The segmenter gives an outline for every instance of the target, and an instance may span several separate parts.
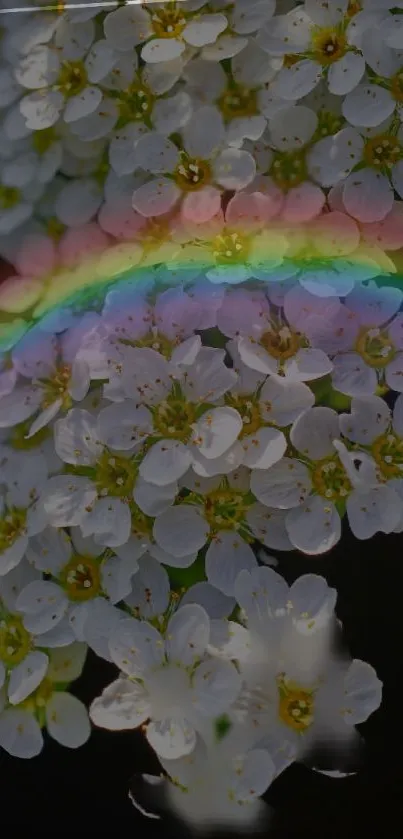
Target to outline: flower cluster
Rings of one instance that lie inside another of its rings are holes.
[[[358,540],[403,531],[403,292],[392,283],[403,244],[403,4],[397,0],[171,0],[48,7],[37,0],[0,19],[0,254],[16,272],[0,284],[0,747],[25,759],[41,752],[44,731],[72,749],[88,740],[91,723],[114,730],[141,728],[165,771],[160,784],[171,809],[198,828],[227,821],[254,827],[263,811],[260,799],[275,778],[296,759],[316,768],[314,754],[326,741],[353,752],[359,738],[355,728],[380,706],[382,685],[369,663],[339,655],[335,592],[320,575],[302,575],[289,588],[266,551],[296,551],[319,558],[336,545],[346,524]],[[117,667],[116,678],[87,709],[68,689],[82,672],[88,650]]]
[[[271,281],[281,269],[288,276],[296,273],[321,295],[346,293],[360,279],[392,273],[397,269],[390,253],[403,247],[403,220],[400,210],[403,185],[403,150],[400,117],[403,98],[403,36],[401,8],[383,0],[340,0],[336,3],[286,0],[172,0],[109,4],[105,7],[59,4],[54,11],[39,10],[33,14],[2,14],[0,70],[0,252],[17,271],[1,290],[2,332],[7,334],[10,316],[59,303],[62,288],[76,288],[90,257],[94,276],[107,276],[135,266],[163,265],[163,272],[174,284],[179,268],[195,275],[202,270],[212,281],[237,283],[249,277]]]
[[[89,708],[93,724],[116,730],[141,727],[165,770],[171,807],[192,823],[201,816],[213,782],[216,804],[208,808],[212,821],[239,818],[239,805],[249,801],[248,819],[259,818],[259,796],[293,760],[307,759],[324,737],[335,737],[353,749],[355,723],[363,721],[380,703],[381,685],[369,663],[340,660],[334,646],[336,592],[320,576],[302,575],[290,589],[278,573],[258,563],[256,545],[280,552],[296,549],[314,556],[327,552],[340,540],[343,516],[358,539],[403,530],[403,403],[400,301],[400,291],[363,283],[343,298],[314,296],[295,278],[258,288],[208,285],[205,280],[162,291],[148,283],[115,282],[101,303],[81,314],[72,305],[57,328],[48,318],[31,328],[4,357],[1,384],[0,650],[4,708],[0,717],[0,744],[12,754],[28,757],[41,751],[43,726],[62,743],[75,748],[89,737],[90,727],[86,710],[65,688],[81,672],[87,648],[119,667],[120,675]],[[397,395],[393,411],[381,395],[393,390]]]

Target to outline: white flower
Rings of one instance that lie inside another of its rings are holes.
[[[131,530],[131,518],[130,505],[133,501],[133,494],[138,468],[135,457],[126,457],[113,453],[108,446],[114,434],[113,419],[110,415],[110,408],[106,407],[95,416],[85,409],[72,409],[65,418],[55,423],[55,448],[60,458],[66,463],[76,468],[75,472],[54,477],[49,480],[44,497],[44,506],[50,522],[53,526],[59,527],[80,525],[83,536],[95,535],[98,544],[113,547],[125,544],[129,538]],[[134,408],[132,419],[132,431],[129,437],[129,449],[136,446],[136,438],[133,432],[133,425],[138,422],[137,442],[141,442],[143,429],[147,429],[148,419],[145,408]],[[80,474],[80,467],[85,467],[85,476]],[[174,498],[175,488],[171,489]]]
[[[354,319],[350,321],[350,327],[354,325],[351,346],[347,352],[342,351],[333,358],[332,383],[337,390],[350,396],[367,396],[375,393],[378,387],[387,386],[398,392],[403,392],[403,316],[398,313],[403,297],[402,292],[394,287],[379,287],[372,281],[366,286],[357,286],[346,298],[347,309],[355,315]]]
[[[251,489],[260,503],[288,511],[285,521],[287,533],[294,546],[305,553],[316,555],[328,551],[339,541],[341,534],[341,517],[346,509],[351,529],[358,539],[370,538],[373,534],[370,510],[377,513],[376,527],[383,532],[392,532],[398,521],[400,501],[393,489],[381,483],[375,461],[364,451],[348,451],[340,439],[338,414],[325,406],[308,409],[294,424],[290,435],[291,443],[300,455],[300,459],[286,457],[265,472],[252,470]]]
[[[225,454],[236,440],[242,428],[242,419],[235,409],[224,406],[215,408],[215,404],[228,391],[236,379],[236,374],[224,365],[224,351],[202,346],[193,362],[175,367],[175,352],[171,363],[153,349],[134,347],[127,355],[123,378],[123,385],[132,402],[128,401],[124,406],[117,404],[114,411],[115,427],[127,425],[128,429],[133,428],[131,417],[135,403],[142,403],[144,416],[148,417],[145,432],[153,441],[139,467],[139,474],[147,482],[163,487],[183,476],[190,466],[199,457],[215,460]]]
[[[236,832],[240,829],[253,831],[265,812],[265,805],[259,799],[267,790],[275,776],[275,766],[268,750],[245,745],[239,747],[236,737],[232,738],[233,728],[221,741],[207,745],[199,739],[192,754],[173,760],[160,759],[170,781],[165,781],[168,806],[173,809],[174,814],[199,831],[209,833],[215,827],[232,827]]]
[[[107,688],[100,697],[93,702],[90,711],[91,718],[95,724],[114,730],[137,727],[144,724],[147,739],[158,755],[165,758],[176,758],[192,752],[196,743],[196,732],[204,720],[224,713],[238,695],[240,684],[238,673],[231,663],[212,659],[206,653],[210,631],[210,620],[202,606],[189,604],[179,608],[169,621],[165,632],[162,636],[151,624],[130,618],[121,622],[111,637],[110,650],[114,662],[123,672],[121,677]]]
[[[0,497],[0,576],[5,575],[19,564],[24,555],[28,545],[29,538],[41,532],[46,525],[46,518],[43,507],[42,494],[47,483],[48,473],[48,468],[46,460],[43,455],[29,452],[17,453],[2,447],[0,451],[1,476],[2,486]]]
[[[221,196],[223,189],[238,190],[245,188],[255,177],[256,167],[252,156],[244,150],[228,147],[224,123],[219,110],[211,106],[205,106],[197,110],[192,119],[182,130],[182,140],[180,148],[157,132],[150,132],[139,139],[136,145],[136,159],[138,167],[158,176],[133,193],[133,207],[145,217],[164,214],[174,207],[182,196],[181,212],[184,219],[198,223],[206,222],[218,213],[221,205]]]
[[[64,648],[52,650],[44,672],[44,678],[31,690],[29,695],[14,706],[10,704],[0,710],[0,746],[14,757],[30,758],[39,754],[43,747],[43,737],[40,729],[46,728],[49,734],[60,744],[70,748],[78,748],[86,742],[90,735],[90,725],[86,708],[81,701],[64,690],[60,690],[59,684],[72,681],[80,675],[83,667],[86,653],[85,645],[73,644]]]
[[[87,394],[90,383],[90,375],[88,366],[84,360],[75,358],[78,348],[77,333],[75,329],[69,330],[59,339],[55,334],[47,334],[35,327],[19,341],[12,354],[14,367],[21,377],[13,391],[0,400],[0,428],[10,428],[24,422],[37,414],[27,433],[27,438],[31,437],[51,423],[60,411],[65,412],[76,401],[81,401]]]
[[[251,573],[242,571],[236,585],[237,599],[245,610],[251,648],[244,652],[238,651],[240,667],[244,677],[244,688],[233,713],[234,718],[254,732],[255,743],[263,745],[269,742],[275,763],[282,751],[289,755],[283,762],[282,768],[294,759],[303,759],[313,747],[324,745],[330,738],[344,748],[354,745],[354,725],[364,721],[379,707],[382,694],[382,684],[369,664],[355,659],[350,662],[336,656],[332,648],[331,633],[334,622],[335,593],[320,576],[307,575],[298,579],[289,590],[283,579],[269,568],[261,568]],[[302,629],[297,619],[302,609]],[[272,643],[266,644],[269,636]]]
[[[21,58],[14,69],[16,79],[23,88],[33,91],[20,100],[19,107],[28,128],[35,131],[48,128],[56,124],[60,116],[69,124],[87,117],[96,111],[102,100],[103,94],[99,84],[111,69],[118,58],[117,53],[104,41],[94,42],[95,29],[92,20],[74,25],[62,19],[55,33],[54,42],[48,45],[39,44],[31,49],[29,53]]]
[[[274,311],[263,294],[259,292],[252,296],[243,290],[226,293],[216,321],[222,333],[236,340],[238,351],[241,359],[246,366],[264,375],[283,375],[291,382],[304,382],[320,378],[331,371],[332,364],[323,351],[311,347],[307,338],[295,327],[292,319],[286,317],[286,313]],[[316,298],[316,307],[319,315],[321,305],[326,308],[326,302]]]
[[[254,277],[264,281],[273,279],[281,268],[283,260],[288,248],[288,238],[279,231],[273,231],[268,228],[270,221],[277,212],[278,208],[268,195],[258,191],[254,192],[240,191],[229,200],[225,210],[225,214],[219,213],[211,219],[207,231],[205,225],[198,224],[190,225],[186,233],[195,242],[191,255],[188,248],[184,247],[184,257],[189,256],[194,265],[205,266],[206,276],[210,282],[218,285],[225,284],[235,285]]]
[[[126,562],[107,552],[89,540],[80,539],[73,527],[71,539],[63,530],[48,528],[39,536],[30,540],[27,556],[37,569],[43,570],[49,577],[45,580],[40,580],[30,583],[22,589],[17,599],[17,608],[24,616],[24,625],[38,635],[59,624],[67,618],[74,633],[78,640],[84,640],[80,632],[88,613],[87,604],[105,596],[111,604],[117,603],[130,593],[131,588],[130,581],[137,568],[136,562]]]
[[[235,579],[242,568],[256,568],[256,560],[250,544],[256,538],[268,547],[284,550],[291,548],[285,529],[285,513],[272,510],[265,510],[256,500],[249,488],[249,470],[244,466],[223,477],[200,478],[191,473],[183,478],[182,484],[188,491],[184,500],[155,519],[153,532],[156,543],[168,553],[179,557],[193,550],[201,550],[206,544],[205,568],[208,581],[225,595],[232,597]],[[280,459],[285,450],[282,446],[275,456]]]
[[[391,412],[384,400],[376,396],[356,397],[352,399],[350,413],[340,414],[340,427],[344,437],[368,451],[377,465],[384,480],[388,481],[387,485],[399,491],[399,487],[396,483],[403,479],[403,395],[401,394],[396,400],[393,412]],[[373,519],[373,527],[377,520]]]

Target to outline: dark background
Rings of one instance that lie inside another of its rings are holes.
[[[356,541],[345,523],[343,539],[330,553],[319,559],[309,559],[296,553],[279,554],[278,570],[290,583],[303,573],[320,573],[338,590],[337,613],[344,625],[344,635],[352,657],[361,658],[371,663],[384,683],[383,706],[359,729],[367,742],[363,767],[358,775],[342,779],[328,778],[296,763],[277,778],[265,798],[275,811],[274,820],[266,835],[280,839],[308,836],[315,839],[403,837],[403,626],[403,536],[379,534],[367,542]],[[134,835],[173,838],[182,835],[174,824],[142,817],[127,798],[131,780],[136,772],[158,773],[158,764],[140,733],[116,733],[94,730],[90,741],[78,751],[64,749],[48,737],[42,755],[28,761],[16,760],[3,753],[0,759],[0,811],[14,837],[26,834],[50,836],[60,831],[94,835],[122,829],[132,831]],[[90,655],[83,674],[74,686],[74,693],[85,702],[91,701],[115,676],[116,668]]]

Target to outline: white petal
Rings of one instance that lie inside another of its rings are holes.
[[[86,508],[92,505],[97,497],[97,493],[91,481],[84,477],[67,475],[63,475],[50,478],[44,493],[44,504],[46,513],[52,526],[60,527],[80,525],[86,514]]]
[[[248,627],[253,628],[264,637],[269,630],[271,619],[284,615],[289,597],[289,589],[287,583],[279,574],[269,567],[258,567],[250,572],[243,569],[239,574],[235,582],[234,591],[237,601],[246,614]]]
[[[95,540],[98,544],[112,547],[116,547],[124,544],[128,541],[131,530],[131,516],[128,504],[119,498],[105,497],[97,500],[92,510],[85,514],[85,518],[80,523],[81,529],[84,536],[94,535]]]
[[[17,705],[22,702],[35,691],[42,681],[46,673],[48,666],[48,656],[44,653],[39,651],[29,652],[24,660],[11,671],[8,689],[8,694],[9,700],[12,705]]]
[[[377,387],[377,375],[374,369],[367,366],[359,354],[352,352],[338,355],[334,360],[334,367],[332,375],[332,382],[335,389],[349,396],[368,396],[374,394]]]
[[[340,427],[342,434],[353,442],[365,445],[369,445],[378,437],[384,434],[390,425],[391,419],[391,412],[386,403],[381,397],[375,396],[361,396],[352,399],[351,406],[349,414],[340,414],[339,419]]]
[[[239,695],[241,684],[241,678],[234,666],[231,662],[213,658],[202,663],[197,667],[193,679],[194,707],[204,717],[216,717],[226,712]]]
[[[403,352],[399,352],[388,366],[385,373],[385,379],[390,388],[402,394],[403,390]]]
[[[187,604],[179,608],[170,620],[166,632],[166,653],[170,662],[179,664],[188,667],[192,666],[196,660],[204,655],[209,641],[210,625],[210,619],[203,607],[198,604]]]
[[[96,418],[89,411],[79,408],[72,408],[66,416],[55,423],[55,447],[57,455],[66,463],[81,466],[93,466],[103,451],[102,445],[97,439],[97,427]]]
[[[156,629],[148,623],[130,618],[126,618],[119,622],[112,633],[109,643],[109,649],[113,661],[126,675],[141,678],[149,668],[158,666],[163,663],[165,646],[160,634]]]
[[[206,577],[211,584],[228,596],[234,596],[234,587],[237,576],[242,569],[250,570],[257,567],[257,562],[250,546],[239,536],[235,532],[221,531],[211,543],[207,551],[205,561]]]
[[[284,68],[279,72],[272,85],[272,92],[275,96],[285,100],[290,100],[295,101],[300,99],[309,94],[316,86],[319,82],[322,76],[322,67],[317,63],[309,59],[305,59],[298,62],[289,68]]]
[[[289,591],[289,601],[292,605],[292,620],[298,631],[307,634],[322,628],[328,623],[334,612],[337,596],[336,590],[329,587],[324,578],[313,574],[305,574],[294,582]]]
[[[362,223],[375,222],[384,219],[393,207],[394,196],[393,189],[385,175],[368,168],[351,174],[344,183],[343,192],[343,203],[348,213]]]
[[[206,412],[194,426],[192,443],[197,447],[197,452],[207,459],[213,459],[221,457],[230,447],[236,440],[243,427],[242,420],[239,414],[235,409],[228,407],[218,407]]]
[[[341,523],[340,518],[333,504],[318,496],[312,496],[301,506],[290,511],[287,516],[286,525],[289,536],[294,546],[308,555],[318,555],[330,550],[339,541],[341,534]]]
[[[191,21],[187,24],[182,34],[182,36],[189,45],[199,48],[216,41],[217,37],[227,28],[228,24],[226,16],[222,14],[203,14],[199,20]]]
[[[143,479],[151,484],[159,486],[165,486],[173,483],[185,474],[192,462],[192,457],[189,448],[184,444],[176,440],[167,439],[155,443],[149,450],[140,464],[139,473]]]
[[[126,402],[109,405],[101,410],[98,416],[97,427],[99,438],[107,447],[120,451],[129,451],[145,438],[152,429],[152,417],[148,409],[144,406],[138,406],[133,400],[126,400]]]
[[[176,167],[179,161],[179,153],[177,147],[169,140],[156,132],[153,131],[148,133],[139,139],[136,145],[136,152],[137,164],[140,168],[155,174],[160,174],[172,172]]]
[[[3,396],[0,401],[0,428],[9,428],[24,421],[34,414],[41,404],[43,397],[43,392],[41,388],[35,388],[31,386],[18,387],[10,393]]]
[[[350,527],[357,539],[369,539],[378,532],[391,533],[398,524],[401,516],[401,499],[392,487],[385,484],[365,492],[354,491],[347,500],[347,511]]]
[[[328,74],[328,85],[330,93],[341,96],[348,94],[355,89],[361,80],[365,71],[365,61],[362,55],[348,51],[342,58],[329,67]]]
[[[311,489],[311,480],[309,471],[305,465],[297,460],[285,457],[266,471],[252,471],[250,488],[257,499],[265,506],[282,509],[290,509],[303,503]]]
[[[147,516],[154,517],[159,515],[172,505],[178,493],[178,486],[176,482],[165,485],[161,487],[156,485],[147,483],[140,475],[137,479],[133,495],[134,501],[138,506]]]
[[[235,600],[225,595],[216,588],[206,581],[202,581],[191,586],[182,597],[181,602],[181,607],[189,603],[197,603],[203,607],[211,619],[227,618],[232,613],[235,606]]]
[[[188,193],[185,197],[181,208],[181,212],[184,219],[195,224],[204,224],[217,215],[221,207],[221,193],[215,187],[207,186],[201,190],[193,193]]]
[[[162,178],[154,179],[137,189],[134,193],[132,199],[133,208],[143,216],[147,218],[162,215],[170,211],[180,198],[181,193],[178,187],[172,181]]]
[[[151,40],[142,48],[141,57],[146,63],[170,62],[182,55],[185,49],[185,44],[173,38],[156,38]]]
[[[245,454],[242,463],[252,469],[267,469],[281,459],[285,453],[287,448],[287,443],[283,433],[277,429],[269,428],[261,428],[255,433],[244,438],[242,444]]]
[[[296,420],[291,429],[290,438],[293,445],[300,452],[304,455],[313,460],[320,460],[334,453],[333,440],[339,436],[339,425],[337,412],[332,409],[324,407],[315,407],[310,409],[303,414]]]
[[[244,757],[240,771],[234,772],[234,780],[231,789],[237,801],[249,803],[266,792],[268,788],[276,776],[276,767],[268,751],[261,749],[252,749]]]
[[[144,722],[150,716],[150,708],[147,692],[144,687],[137,682],[132,682],[127,679],[119,678],[104,689],[101,695],[94,700],[90,707],[90,718],[95,725],[113,731],[119,731],[136,728]]]
[[[216,182],[226,189],[231,190],[241,190],[248,186],[253,180],[256,174],[256,165],[254,159],[250,153],[244,150],[232,148],[228,148],[219,154],[214,163],[214,174]]]
[[[209,533],[209,526],[196,508],[182,504],[169,509],[155,519],[153,530],[153,537],[164,551],[178,557],[187,556],[201,549],[207,540]]]
[[[174,759],[190,753],[194,749],[196,742],[196,735],[192,726],[184,720],[178,719],[167,718],[160,721],[150,723],[147,727],[146,737],[148,741],[159,757],[167,759]]]
[[[49,734],[58,742],[62,745],[74,749],[80,747],[89,739],[91,732],[87,709],[76,697],[64,692],[55,692],[48,702],[46,708],[46,721]]]
[[[371,665],[366,662],[354,658],[347,672],[344,683],[345,692],[343,714],[348,725],[356,725],[365,722],[371,714],[379,708],[382,700],[382,683],[378,678],[374,669]]]
[[[93,86],[89,86],[85,88],[81,94],[74,96],[68,100],[64,114],[64,121],[68,124],[87,116],[97,109],[102,99],[102,94],[100,88]]]
[[[185,149],[191,157],[206,159],[210,159],[219,148],[224,140],[225,130],[223,119],[218,109],[211,106],[199,108],[194,116],[185,127],[183,131],[183,141]]]
[[[43,745],[43,740],[40,727],[34,716],[27,711],[18,709],[8,710],[0,715],[0,744],[4,750],[14,757],[25,759],[35,757],[41,752]]]
[[[286,427],[296,420],[304,411],[312,407],[314,403],[314,396],[312,390],[306,385],[301,382],[292,382],[284,378],[269,377],[265,382],[261,390],[259,399],[262,418],[267,421],[273,422],[282,427]]]
[[[170,585],[168,574],[157,559],[148,554],[138,559],[138,570],[132,578],[130,594],[125,598],[125,602],[132,608],[136,609],[142,619],[147,620],[156,616],[164,613],[167,608],[169,603]]]
[[[393,114],[395,106],[395,102],[390,93],[385,89],[376,85],[359,85],[350,93],[345,98],[342,105],[342,111],[345,118],[351,125],[361,127],[376,127]]]
[[[45,633],[57,625],[65,613],[68,603],[67,598],[62,588],[58,585],[50,581],[45,581],[39,580],[28,584],[19,594],[16,605],[18,610],[24,613],[24,625],[28,631],[34,634],[40,634]]]

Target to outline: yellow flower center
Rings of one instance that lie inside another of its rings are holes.
[[[299,333],[295,332],[288,326],[280,324],[281,325],[274,325],[268,330],[261,335],[259,343],[271,356],[279,361],[283,362],[293,357],[304,344],[304,338]]]
[[[403,156],[403,147],[399,141],[392,135],[384,133],[371,138],[367,139],[364,150],[364,161],[370,166],[378,170],[390,170]]]
[[[186,192],[196,191],[202,188],[211,182],[212,177],[211,168],[209,162],[204,160],[193,158],[184,158],[175,170],[174,177],[175,181],[179,188]]]
[[[314,487],[318,494],[328,499],[336,502],[345,499],[351,492],[352,486],[347,474],[338,456],[334,456],[323,460],[316,463],[312,472],[312,482]]]
[[[329,28],[325,27],[320,29],[314,33],[312,40],[312,44],[314,59],[319,62],[322,66],[328,66],[341,58],[346,53],[348,45],[346,36],[343,32],[337,29]]]
[[[259,113],[256,91],[236,83],[232,83],[221,95],[217,101],[217,104],[225,119],[230,120],[239,117],[245,117],[254,116]]]
[[[181,3],[171,2],[167,2],[164,7],[153,11],[151,18],[152,27],[157,38],[178,38],[181,34],[186,26],[187,22]]]
[[[123,125],[130,122],[142,121],[150,115],[153,108],[156,97],[148,87],[140,81],[135,81],[124,92],[119,95],[120,124]]]
[[[18,538],[26,534],[26,510],[15,508],[11,508],[0,520],[0,553],[4,552],[12,546]]]
[[[62,399],[62,406],[64,410],[68,410],[72,407],[73,401],[68,391],[71,377],[71,365],[64,364],[58,367],[52,378],[44,379],[39,380],[44,387],[44,396],[41,405],[42,409],[44,410],[54,403],[57,399]]]
[[[375,440],[371,447],[371,453],[383,476],[388,479],[395,478],[401,478],[403,475],[403,439],[392,433],[381,436]]]
[[[278,187],[285,191],[298,186],[302,183],[308,180],[308,175],[306,161],[306,151],[303,149],[289,152],[277,152],[274,156],[269,169],[269,173]]]
[[[21,194],[17,188],[13,187],[6,186],[0,185],[0,209],[6,210],[11,209],[19,203]]]
[[[239,435],[239,439],[254,433],[262,427],[263,423],[260,411],[259,403],[253,395],[237,394],[226,394],[225,400],[226,404],[238,411],[242,419],[243,425],[243,429]]]
[[[387,330],[382,330],[378,328],[362,329],[355,344],[355,349],[361,356],[367,365],[373,368],[378,368],[383,369],[388,365],[395,355],[395,348],[389,337]]]
[[[250,237],[235,231],[227,229],[213,239],[213,255],[217,264],[222,265],[229,265],[247,262],[250,251]]]
[[[98,460],[95,471],[95,483],[99,496],[108,496],[131,499],[135,483],[138,473],[138,461],[134,458],[127,458],[104,451]]]
[[[155,431],[164,438],[169,439],[176,439],[186,443],[190,438],[192,434],[192,425],[196,420],[196,408],[178,393],[171,392],[167,398],[158,405],[153,412],[154,424]]]
[[[22,662],[31,648],[31,636],[23,625],[21,618],[12,615],[0,621],[0,659],[5,664],[12,667]]]
[[[343,117],[337,115],[323,108],[317,112],[318,120],[317,128],[313,137],[311,143],[317,142],[324,137],[335,135],[343,127],[344,121]]]
[[[64,61],[61,66],[56,86],[63,94],[67,98],[75,96],[81,93],[87,85],[88,81],[87,72],[84,63],[81,61]]]
[[[278,679],[279,702],[278,711],[279,717],[283,723],[297,732],[303,734],[309,728],[313,721],[314,701],[313,692],[305,689],[294,683],[287,681],[282,675]]]
[[[245,514],[250,507],[252,503],[248,493],[230,488],[221,488],[210,493],[204,497],[204,516],[214,533],[223,530],[232,530],[239,531],[243,523],[245,528]]]
[[[100,569],[98,561],[91,557],[86,557],[75,555],[63,569],[60,575],[60,581],[70,600],[81,602],[92,599],[100,593],[101,589],[101,584]]]

